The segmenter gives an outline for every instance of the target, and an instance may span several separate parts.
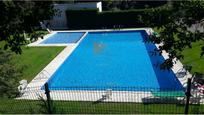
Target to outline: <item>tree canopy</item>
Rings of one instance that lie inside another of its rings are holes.
[[[164,50],[168,52],[169,54],[169,58],[165,60],[165,62],[161,64],[161,68],[164,69],[169,69],[173,66],[174,62],[173,60],[176,58],[181,59],[179,58],[184,58],[183,57],[180,52],[185,48],[188,47],[192,48],[192,42],[195,42],[204,38],[203,28],[204,18],[204,1],[197,1],[191,0],[193,1],[182,1],[170,2],[167,6],[154,9],[153,8],[154,13],[150,14],[146,14],[151,18],[146,19],[148,24],[154,27],[156,27],[161,30],[160,33],[160,37],[155,39],[154,36],[150,36],[150,40],[155,43],[161,44],[158,49],[160,53]],[[201,55],[202,57],[204,54],[204,43],[203,45]],[[197,27],[201,27],[201,31],[197,29],[199,28]]]
[[[40,1],[34,1],[30,0],[32,1],[1,1],[0,4],[0,42],[3,41],[4,41],[5,45],[4,44],[4,49],[10,48],[13,51],[17,53],[21,53],[21,48],[19,47],[25,43],[25,39],[23,35],[24,32],[31,34],[36,30],[39,29],[39,22],[50,18],[55,12],[53,9],[52,2],[47,2],[49,1],[44,2]]]
[[[52,2],[28,1],[1,1],[0,4],[0,97],[15,97],[18,93],[17,89],[18,83],[17,81],[20,80],[20,76],[22,76],[22,69],[24,69],[20,67],[18,68],[13,64],[12,59],[12,55],[13,53],[4,49],[9,49],[14,52],[17,53],[21,53],[21,46],[25,44],[26,42],[25,38],[23,33],[27,33],[31,35],[31,36],[35,36],[36,32],[35,31],[39,29],[40,25],[40,23],[39,22],[50,18],[55,12],[53,9]]]
[[[116,0],[118,1],[114,0],[103,0],[102,3],[103,8],[101,9],[106,10],[112,10],[116,9],[121,10],[138,9],[148,8],[157,7],[163,5],[167,3],[168,2],[164,0],[160,1],[149,1],[145,0],[147,1],[137,0]]]
[[[24,68],[18,67],[20,68],[15,67],[14,63],[12,61],[12,52],[3,50],[0,50],[0,97],[16,97],[18,93],[17,89],[18,83],[17,81],[21,79],[19,79],[22,74],[22,69]]]

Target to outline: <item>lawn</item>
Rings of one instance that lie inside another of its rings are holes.
[[[181,59],[181,62],[185,65],[191,65],[192,67],[192,73],[197,72],[204,74],[204,56],[200,57],[201,49],[202,44],[204,44],[204,41],[197,41],[199,42],[192,43],[192,48],[185,48],[184,52],[183,50],[182,53],[184,55],[184,59]]]
[[[170,114],[177,113],[184,113],[184,105],[178,104],[152,104],[132,103],[103,103],[83,102],[62,101],[54,101],[54,109],[53,113],[61,113],[82,114],[88,114],[92,113],[97,114],[103,114],[107,113],[116,114],[121,113],[125,114],[136,113],[150,113],[154,114],[165,113],[172,113]],[[47,111],[42,101],[22,100],[14,100],[8,99],[10,100],[3,99],[0,103],[0,113],[11,113],[9,114],[16,113],[20,113],[18,114],[27,113],[47,113]],[[190,105],[189,113],[195,113],[193,114],[200,113],[204,113],[204,106],[202,105]]]
[[[16,67],[23,67],[23,74],[21,79],[25,79],[29,81],[31,81],[44,67],[64,49],[64,47],[23,47],[22,49],[23,51],[21,55],[14,54],[13,60],[16,65]]]
[[[44,67],[60,53],[65,47],[29,47],[23,46],[22,49],[23,51],[21,55],[13,53],[13,58],[12,60],[17,68],[19,67],[23,67],[23,71],[22,76],[20,79],[26,79],[29,81],[31,81]],[[0,113],[43,113],[44,109],[39,105],[42,105],[42,102],[38,101],[32,101],[18,100],[10,99],[0,98]]]

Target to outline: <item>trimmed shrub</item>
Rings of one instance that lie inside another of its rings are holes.
[[[143,19],[147,18],[147,14],[150,14],[152,11],[152,9],[141,9],[135,10],[117,11],[107,11],[99,13],[97,10],[93,9],[87,9],[83,10],[68,10],[66,11],[68,28],[71,29],[88,29],[107,28],[112,28],[116,25],[119,25],[125,28],[136,27],[141,27],[148,26],[148,25]]]

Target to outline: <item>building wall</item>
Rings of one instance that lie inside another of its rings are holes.
[[[47,20],[43,22],[47,25],[48,25],[48,28],[53,29],[68,29],[67,24],[68,23],[70,22],[67,21],[66,14],[66,10],[70,9],[74,10],[85,9],[98,9],[99,12],[102,12],[102,3],[100,2],[91,2],[89,3],[83,3],[67,4],[54,4],[54,9],[56,9],[58,13],[54,16],[53,17],[51,20]]]

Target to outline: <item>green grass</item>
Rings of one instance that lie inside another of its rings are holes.
[[[133,103],[104,103],[106,102],[100,103],[86,102],[78,102],[56,101],[54,104],[56,109],[56,113],[71,113],[76,114],[85,113],[106,114],[104,113],[115,114],[125,114],[144,113],[155,113],[159,114],[164,113],[184,113],[184,105],[178,104],[151,104]],[[202,105],[190,105],[189,113],[204,113],[204,106]]]
[[[55,112],[58,113],[67,113],[78,114],[82,113],[91,114],[108,114],[127,114],[144,113],[183,113],[184,109],[184,105],[168,104],[151,104],[133,103],[98,103],[94,104],[93,102],[55,102],[55,108],[56,106]]]
[[[19,68],[22,67],[23,67],[23,73],[20,79],[26,79],[29,81],[30,81],[54,58],[65,48],[63,47],[25,47],[25,45],[22,49],[23,51],[21,55],[13,53],[13,57],[12,61],[14,62],[15,67]],[[0,113],[44,113],[45,111],[43,107],[41,106],[43,103],[39,101],[23,100],[8,99],[0,98]]]
[[[167,113],[171,114],[176,113],[184,113],[184,105],[178,104],[152,104],[132,103],[102,103],[84,102],[58,101],[54,101],[54,113],[64,113],[79,114],[83,113],[84,114],[88,114],[92,113],[96,114],[101,113],[99,114],[112,113],[118,114],[118,113],[122,114],[139,113],[152,113],[156,114],[163,113]],[[43,107],[44,105],[42,101],[21,100],[15,100],[1,99],[0,104],[0,113],[11,113],[9,114],[16,113],[20,113],[18,114],[27,113],[47,113],[46,108]],[[193,114],[200,113],[204,113],[204,105],[190,105],[189,113],[195,113]]]
[[[63,47],[23,47],[22,49],[23,51],[21,55],[14,54],[13,61],[17,68],[18,67],[23,67],[23,74],[21,79],[27,79],[29,81],[31,80],[52,60],[65,48]]]
[[[192,43],[192,48],[185,48],[183,52],[182,50],[182,54],[184,55],[184,59],[181,59],[181,62],[185,65],[191,65],[192,67],[192,73],[197,72],[204,74],[204,56],[200,57],[201,49],[201,48],[204,43],[204,41],[197,41],[199,42]]]
[[[44,108],[42,108],[43,103],[40,101],[24,100],[7,99],[2,99],[1,97],[0,102],[0,114],[6,113],[9,114],[15,113],[16,114],[36,113],[36,114],[39,113],[45,113],[46,111],[46,109]]]

